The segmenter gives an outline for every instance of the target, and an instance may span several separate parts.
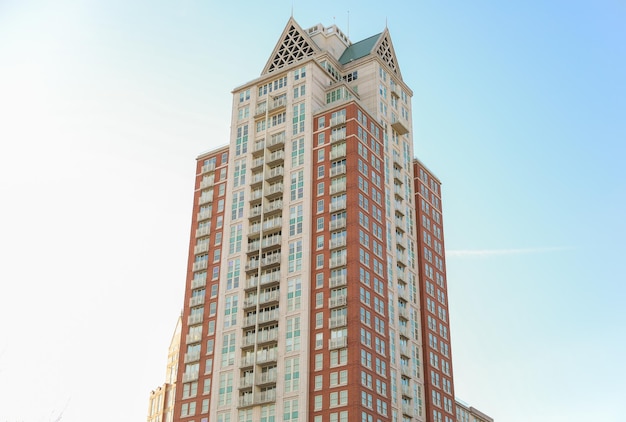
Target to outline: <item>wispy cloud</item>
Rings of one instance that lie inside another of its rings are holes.
[[[536,248],[503,249],[472,250],[446,250],[446,257],[480,256],[487,257],[491,256],[504,255],[536,254],[541,253],[556,252],[572,249],[568,247],[538,247]]]

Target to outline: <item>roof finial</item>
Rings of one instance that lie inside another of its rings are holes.
[[[386,15],[385,22],[385,29],[388,29],[388,23],[387,21],[388,19]]]
[[[294,1],[292,0],[291,9],[291,18],[295,17],[294,16]]]
[[[348,17],[347,28],[347,36],[349,39],[350,35],[350,12],[348,9],[347,13]]]

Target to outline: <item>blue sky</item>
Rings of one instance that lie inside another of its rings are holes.
[[[109,421],[113,409],[117,420],[143,420],[149,392],[164,381],[167,347],[182,303],[196,155],[227,142],[229,136],[231,89],[259,75],[290,15],[293,2],[136,1],[0,1],[0,147],[0,253],[0,421]],[[625,283],[626,191],[626,5],[620,1],[415,1],[408,7],[402,2],[318,1],[314,6],[293,0],[294,16],[303,27],[336,23],[356,42],[389,27],[405,82],[413,88],[414,139],[417,156],[442,179],[456,395],[500,421],[548,421],[624,420],[621,403],[626,395]]]

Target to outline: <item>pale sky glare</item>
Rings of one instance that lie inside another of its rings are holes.
[[[146,420],[149,392],[164,382],[167,348],[183,303],[196,155],[229,142],[232,89],[259,76],[292,12],[292,1],[146,1],[0,0],[0,391],[0,422],[98,422]],[[403,78],[413,90],[415,154],[442,180],[454,375],[457,396],[501,422],[623,421],[626,371],[626,247],[626,5],[622,0],[572,1],[398,1],[375,2],[326,0],[309,3],[293,0],[293,14],[302,27],[337,24],[355,42],[389,28]]]

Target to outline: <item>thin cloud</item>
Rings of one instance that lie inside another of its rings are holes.
[[[539,248],[530,248],[508,249],[499,249],[477,250],[446,250],[446,257],[480,256],[485,257],[503,255],[511,255],[532,254],[563,251],[572,248],[562,247],[541,247]]]

